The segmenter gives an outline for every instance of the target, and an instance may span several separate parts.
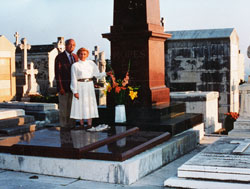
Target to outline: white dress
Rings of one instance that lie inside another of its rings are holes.
[[[78,81],[78,79],[82,79],[91,78],[95,77],[99,79],[107,75],[106,74],[105,72],[100,73],[98,68],[97,66],[93,61],[89,60],[82,61],[80,60],[72,65],[71,70],[71,83],[70,87],[73,93],[73,94],[78,93],[79,95],[79,99],[78,99],[73,96],[72,103],[70,118],[77,119],[83,119],[98,118],[99,116],[98,112],[96,99],[94,85],[93,81],[83,82]]]

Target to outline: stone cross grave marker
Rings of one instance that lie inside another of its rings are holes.
[[[106,71],[106,67],[105,52],[103,51],[99,53],[98,67],[100,72],[105,72]],[[101,83],[105,83],[106,81],[104,76],[103,78],[98,81]]]
[[[98,66],[99,67],[98,63],[99,57],[99,48],[100,47],[96,46],[94,47],[94,51],[92,51],[92,54],[95,58],[95,62]]]
[[[100,72],[105,72],[106,71],[106,67],[105,52],[103,51],[99,53],[99,68]]]
[[[16,37],[15,46],[17,46],[19,45],[19,38],[20,36],[18,32],[17,31],[14,35],[15,39]]]
[[[249,147],[250,143],[250,139],[245,139],[244,141],[240,140],[234,140],[229,143],[234,144],[239,144],[239,145],[235,150],[234,148],[233,153],[242,153]]]
[[[34,64],[32,61],[29,65],[29,69],[27,69],[25,73],[27,74],[28,78],[27,77],[28,83],[27,81],[28,85],[28,89],[26,93],[28,95],[33,94],[37,94],[38,92],[38,85],[36,81],[35,75],[38,74],[38,70],[36,69],[34,69]]]
[[[27,70],[27,50],[30,50],[31,46],[32,45],[27,44],[27,40],[26,38],[22,38],[21,40],[21,44],[19,46],[22,51],[22,68],[23,70]]]

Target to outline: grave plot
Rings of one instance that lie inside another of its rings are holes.
[[[220,188],[249,188],[250,176],[250,147],[249,149],[250,140],[248,139],[226,137],[222,137],[221,139],[217,141],[195,156],[178,168],[178,177],[174,177],[167,179],[164,183],[165,186],[173,187],[186,188],[197,188],[198,184],[200,188]]]
[[[141,131],[136,127],[129,129],[123,126],[116,126],[109,130],[102,132],[88,132],[84,130],[72,130],[68,131],[60,130],[60,128],[43,129],[32,133],[27,133],[23,135],[14,143],[8,143],[6,138],[0,141],[0,152],[13,154],[34,156],[62,158],[81,159],[95,159],[119,161],[123,161],[170,139],[171,135],[167,132],[151,132]],[[8,141],[12,138],[8,137]]]

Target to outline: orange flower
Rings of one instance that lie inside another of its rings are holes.
[[[229,112],[224,115],[226,115],[230,116],[232,119],[236,120],[239,116],[240,115],[236,112]]]
[[[113,82],[112,87],[114,88],[118,87],[118,83],[117,82]]]
[[[122,90],[126,90],[126,87],[121,87]]]
[[[124,86],[124,87],[128,84],[129,78],[129,73],[127,72],[125,77],[122,82],[122,86]]]
[[[110,66],[110,70],[112,70],[106,74],[110,76],[110,80],[108,83],[109,86],[106,87],[106,92],[110,92],[114,94],[116,104],[122,104],[126,103],[126,95],[127,95],[133,100],[138,97],[138,91],[137,93],[138,87],[132,87],[128,85],[129,83],[129,77],[130,63],[129,61],[128,69],[124,78],[122,79],[117,79],[113,70]]]
[[[117,86],[115,89],[115,93],[120,93],[121,89],[121,87]]]

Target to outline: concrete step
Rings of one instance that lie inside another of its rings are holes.
[[[172,136],[182,132],[186,130],[190,129],[199,124],[203,123],[203,119],[202,114],[186,113],[170,119],[169,119],[153,122],[141,123],[143,124],[137,125],[140,129],[140,130],[151,131],[160,131],[169,132],[173,135]]]
[[[14,109],[19,108],[24,110],[26,115],[31,115],[35,117],[35,119],[40,121],[45,120],[50,122],[51,123],[55,123],[59,122],[59,114],[58,105],[53,103],[44,103],[26,102],[18,102],[14,101],[16,102],[4,102],[0,103],[0,108],[5,108]],[[16,116],[11,116],[14,117]]]
[[[6,119],[1,119],[0,122],[0,128],[4,128],[16,126],[20,126],[25,124],[32,123],[35,121],[34,116],[26,115],[22,116],[14,117]]]
[[[34,123],[27,123],[29,124],[25,124],[18,126],[13,126],[4,128],[0,128],[0,132],[1,134],[10,135],[14,135],[30,132],[36,131],[35,130],[39,128],[36,128],[36,124]]]
[[[28,111],[24,112],[28,115],[31,115],[35,117],[35,119],[41,121],[45,120],[50,122],[51,123],[58,123],[59,121],[59,110],[55,109],[55,110],[38,111]]]
[[[0,108],[0,120],[9,118],[19,116],[23,116],[25,115],[25,111],[22,109],[12,109],[4,108]]]
[[[17,109],[24,109],[26,111],[40,111],[53,110],[58,109],[58,105],[54,103],[44,103],[28,102],[23,102],[14,101],[10,102],[4,102],[0,103],[0,107],[2,108]]]
[[[210,180],[192,179],[181,178],[175,177],[171,177],[164,182],[164,186],[166,187],[181,188],[187,189],[185,188],[194,189],[234,189],[238,188],[245,189],[250,188],[249,183],[243,183],[229,182],[225,182]]]
[[[158,122],[173,118],[184,114],[185,112],[186,106],[185,108],[185,103],[173,103],[169,104],[163,104],[157,105],[150,107],[126,107],[126,118],[127,124],[135,124],[136,126],[144,123],[153,122]],[[115,108],[103,106],[99,106],[98,109],[99,114],[99,118],[94,120],[95,123],[100,124],[98,123],[114,124],[115,116]]]

